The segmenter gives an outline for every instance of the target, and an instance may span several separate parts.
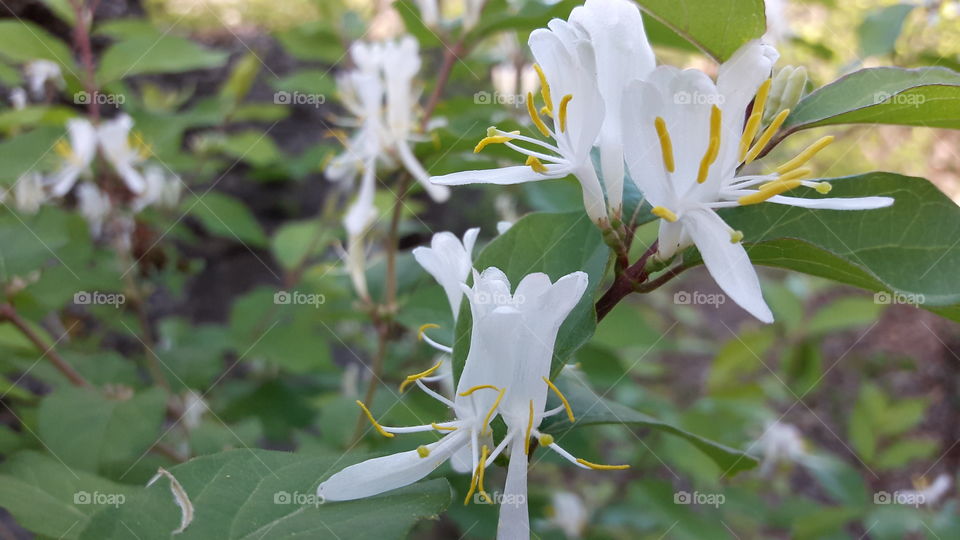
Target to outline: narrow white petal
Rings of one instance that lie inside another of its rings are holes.
[[[357,499],[375,495],[411,484],[425,477],[445,461],[467,441],[465,434],[459,430],[450,433],[440,440],[427,446],[430,452],[427,457],[422,457],[414,450],[371,459],[348,467],[336,473],[317,487],[317,495],[328,501],[340,501]]]
[[[450,186],[480,183],[485,184],[508,185],[527,182],[561,178],[568,175],[570,171],[567,166],[549,164],[545,166],[549,172],[543,174],[535,171],[527,166],[517,166],[480,170],[459,172],[441,176],[430,177],[430,181],[434,184]]]
[[[785,196],[776,196],[768,199],[769,202],[800,207],[815,209],[848,210],[865,210],[889,207],[894,203],[894,199],[889,197],[876,196],[855,198],[838,198],[840,197],[811,199]]]
[[[433,182],[430,176],[413,154],[409,146],[405,142],[401,142],[397,146],[398,153],[407,171],[416,178],[435,202],[445,202],[450,197],[450,190],[446,187]]]
[[[742,244],[730,242],[730,228],[713,210],[694,210],[686,213],[683,218],[684,224],[700,253],[709,272],[721,289],[735,302],[755,317],[765,323],[773,323],[773,316],[762,295],[757,275]]]
[[[523,441],[515,437],[511,445],[510,459],[504,491],[500,509],[497,540],[530,540],[530,529],[527,499],[527,470],[528,464],[524,449]]]

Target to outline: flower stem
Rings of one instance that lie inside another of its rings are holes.
[[[0,320],[5,320],[11,323],[49,359],[56,369],[62,373],[74,386],[83,387],[89,387],[90,383],[78,372],[61,357],[52,344],[47,344],[28,324],[10,303],[0,304]]]

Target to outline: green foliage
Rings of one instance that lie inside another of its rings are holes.
[[[139,36],[127,38],[113,44],[104,54],[98,67],[97,79],[102,86],[120,79],[142,74],[174,73],[222,66],[228,57],[226,53],[207,49],[190,40],[169,34],[165,34],[158,38],[154,36]]]
[[[743,44],[762,35],[767,27],[762,0],[724,0],[720,1],[700,0],[691,0],[680,2],[669,0],[636,0],[640,7],[656,19],[673,29],[707,54],[720,61],[726,60]]]

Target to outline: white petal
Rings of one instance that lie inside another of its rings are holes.
[[[623,115],[623,129],[624,155],[632,180],[652,206],[669,206],[670,202],[668,180],[664,166],[660,144],[654,126],[654,120],[666,106],[659,90],[653,84],[640,81],[633,81],[624,92]]]
[[[767,200],[770,202],[781,204],[814,209],[849,210],[865,210],[882,208],[891,206],[894,202],[894,198],[878,196],[851,198],[830,197],[813,199],[783,196],[776,196]]]
[[[527,457],[524,452],[524,443],[516,438],[511,444],[511,451],[505,487],[500,509],[497,538],[499,540],[529,540],[530,534],[529,514],[527,500]]]
[[[424,188],[432,199],[436,202],[444,202],[449,199],[450,193],[449,188],[431,181],[431,177],[422,166],[413,154],[408,145],[404,142],[397,145],[397,149],[404,166],[417,180]]]
[[[562,178],[570,173],[569,168],[563,165],[545,164],[548,172],[544,174],[539,173],[527,166],[517,166],[480,170],[459,172],[441,176],[430,177],[430,183],[447,186],[473,184],[478,183],[485,184],[508,185],[534,181]]]
[[[760,85],[769,77],[779,55],[775,48],[758,40],[754,40],[745,44],[728,60],[720,66],[717,79],[717,86],[724,99],[721,108],[723,112],[722,135],[730,144],[722,144],[718,160],[722,168],[726,169],[735,166],[739,150],[739,140],[743,130],[747,105],[753,100]]]
[[[723,291],[735,302],[755,317],[765,323],[773,323],[773,316],[762,295],[757,275],[742,244],[730,242],[730,228],[714,211],[705,209],[687,212],[682,219],[686,228],[701,254],[708,271]]]
[[[445,461],[457,450],[465,444],[467,438],[458,430],[447,435],[439,441],[426,446],[430,452],[427,457],[421,457],[416,450],[398,453],[369,460],[350,466],[336,473],[317,487],[317,495],[328,501],[337,501],[352,500],[371,496],[412,484],[428,475]]]

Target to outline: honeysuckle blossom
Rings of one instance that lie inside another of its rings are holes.
[[[568,539],[575,539],[581,537],[588,523],[589,511],[581,497],[574,493],[567,491],[555,491],[551,496],[551,504],[548,525],[561,529]]]
[[[916,505],[934,505],[938,502],[945,496],[949,494],[953,481],[950,475],[944,473],[940,473],[931,484],[927,479],[922,477],[914,482],[914,489],[910,490],[898,490],[895,495],[897,499],[895,502]]]
[[[23,68],[28,89],[35,99],[42,99],[45,97],[47,84],[50,83],[57,88],[62,88],[65,84],[61,70],[60,65],[53,61],[42,59],[38,59],[26,63]]]
[[[136,166],[140,165],[149,155],[148,150],[141,140],[137,139],[131,141],[131,130],[133,126],[133,119],[126,114],[122,114],[111,120],[103,122],[97,129],[98,139],[101,151],[104,157],[120,177],[130,191],[135,194],[141,194],[146,187],[144,178]]]
[[[539,29],[531,33],[528,43],[537,62],[535,67],[540,77],[543,108],[538,110],[532,93],[528,94],[526,103],[529,116],[540,134],[552,142],[547,142],[515,132],[506,132],[491,126],[485,137],[474,147],[477,153],[490,144],[503,144],[525,156],[525,165],[491,169],[459,172],[431,178],[431,182],[442,185],[458,185],[482,183],[503,185],[575,176],[581,184],[586,212],[595,223],[602,226],[608,221],[603,190],[591,160],[590,151],[599,134],[604,116],[604,107],[596,81],[597,73],[592,46],[584,33],[577,33],[567,21],[556,19],[550,22],[550,29]],[[550,128],[544,120],[544,115],[552,123]]]
[[[47,195],[43,184],[43,180],[39,173],[35,172],[29,172],[19,178],[12,189],[13,197],[15,205],[18,211],[29,214],[36,213],[40,207],[47,199]]]
[[[21,110],[25,108],[27,104],[27,92],[21,87],[16,87],[11,89],[8,95],[11,106],[14,110]]]
[[[760,470],[761,475],[769,475],[778,464],[785,463],[790,464],[802,462],[808,456],[805,444],[799,429],[793,425],[777,421],[768,424],[763,434],[757,443],[764,457]]]
[[[785,120],[789,110],[780,111],[761,134],[761,124],[770,84],[771,69],[778,56],[775,49],[757,41],[746,44],[721,66],[716,83],[697,69],[682,71],[666,66],[657,67],[645,81],[633,81],[624,94],[623,138],[627,165],[632,177],[661,221],[659,236],[659,257],[666,260],[688,245],[696,245],[710,274],[731,299],[764,323],[774,319],[762,296],[758,279],[742,244],[743,234],[730,228],[715,211],[719,209],[768,202],[811,208],[843,210],[864,210],[889,206],[894,201],[887,197],[841,198],[801,198],[782,195],[801,186],[824,194],[830,191],[830,183],[804,180],[812,172],[802,166],[833,139],[825,136],[792,159],[766,174],[738,174],[740,167],[753,162]],[[756,95],[754,107],[747,108]]]
[[[62,196],[70,191],[80,176],[89,172],[90,165],[96,153],[97,147],[97,130],[87,119],[75,118],[67,121],[67,132],[69,143],[62,139],[55,145],[55,150],[63,160],[61,167],[49,180],[51,195],[58,197]]]
[[[416,260],[441,286],[445,292],[455,322],[459,313],[461,302],[464,294],[462,288],[473,268],[472,259],[472,253],[480,228],[473,228],[466,231],[462,240],[449,232],[440,232],[433,235],[430,247],[418,247],[413,250],[413,254]]]
[[[182,188],[182,180],[176,175],[167,175],[164,169],[156,164],[146,167],[143,174],[144,184],[144,190],[131,202],[131,211],[139,212],[148,206],[155,205],[164,208],[174,208],[178,204]]]
[[[76,192],[78,209],[80,213],[88,223],[91,235],[96,238],[102,235],[104,223],[111,212],[112,206],[109,196],[103,192],[94,184],[90,182],[83,182],[77,188]]]
[[[464,28],[468,29],[474,27],[478,21],[484,4],[487,0],[461,0],[456,3],[445,0],[442,6],[440,0],[416,0],[422,22],[429,27],[437,27],[441,23],[443,12],[452,8],[447,4],[456,4],[460,9]]]

